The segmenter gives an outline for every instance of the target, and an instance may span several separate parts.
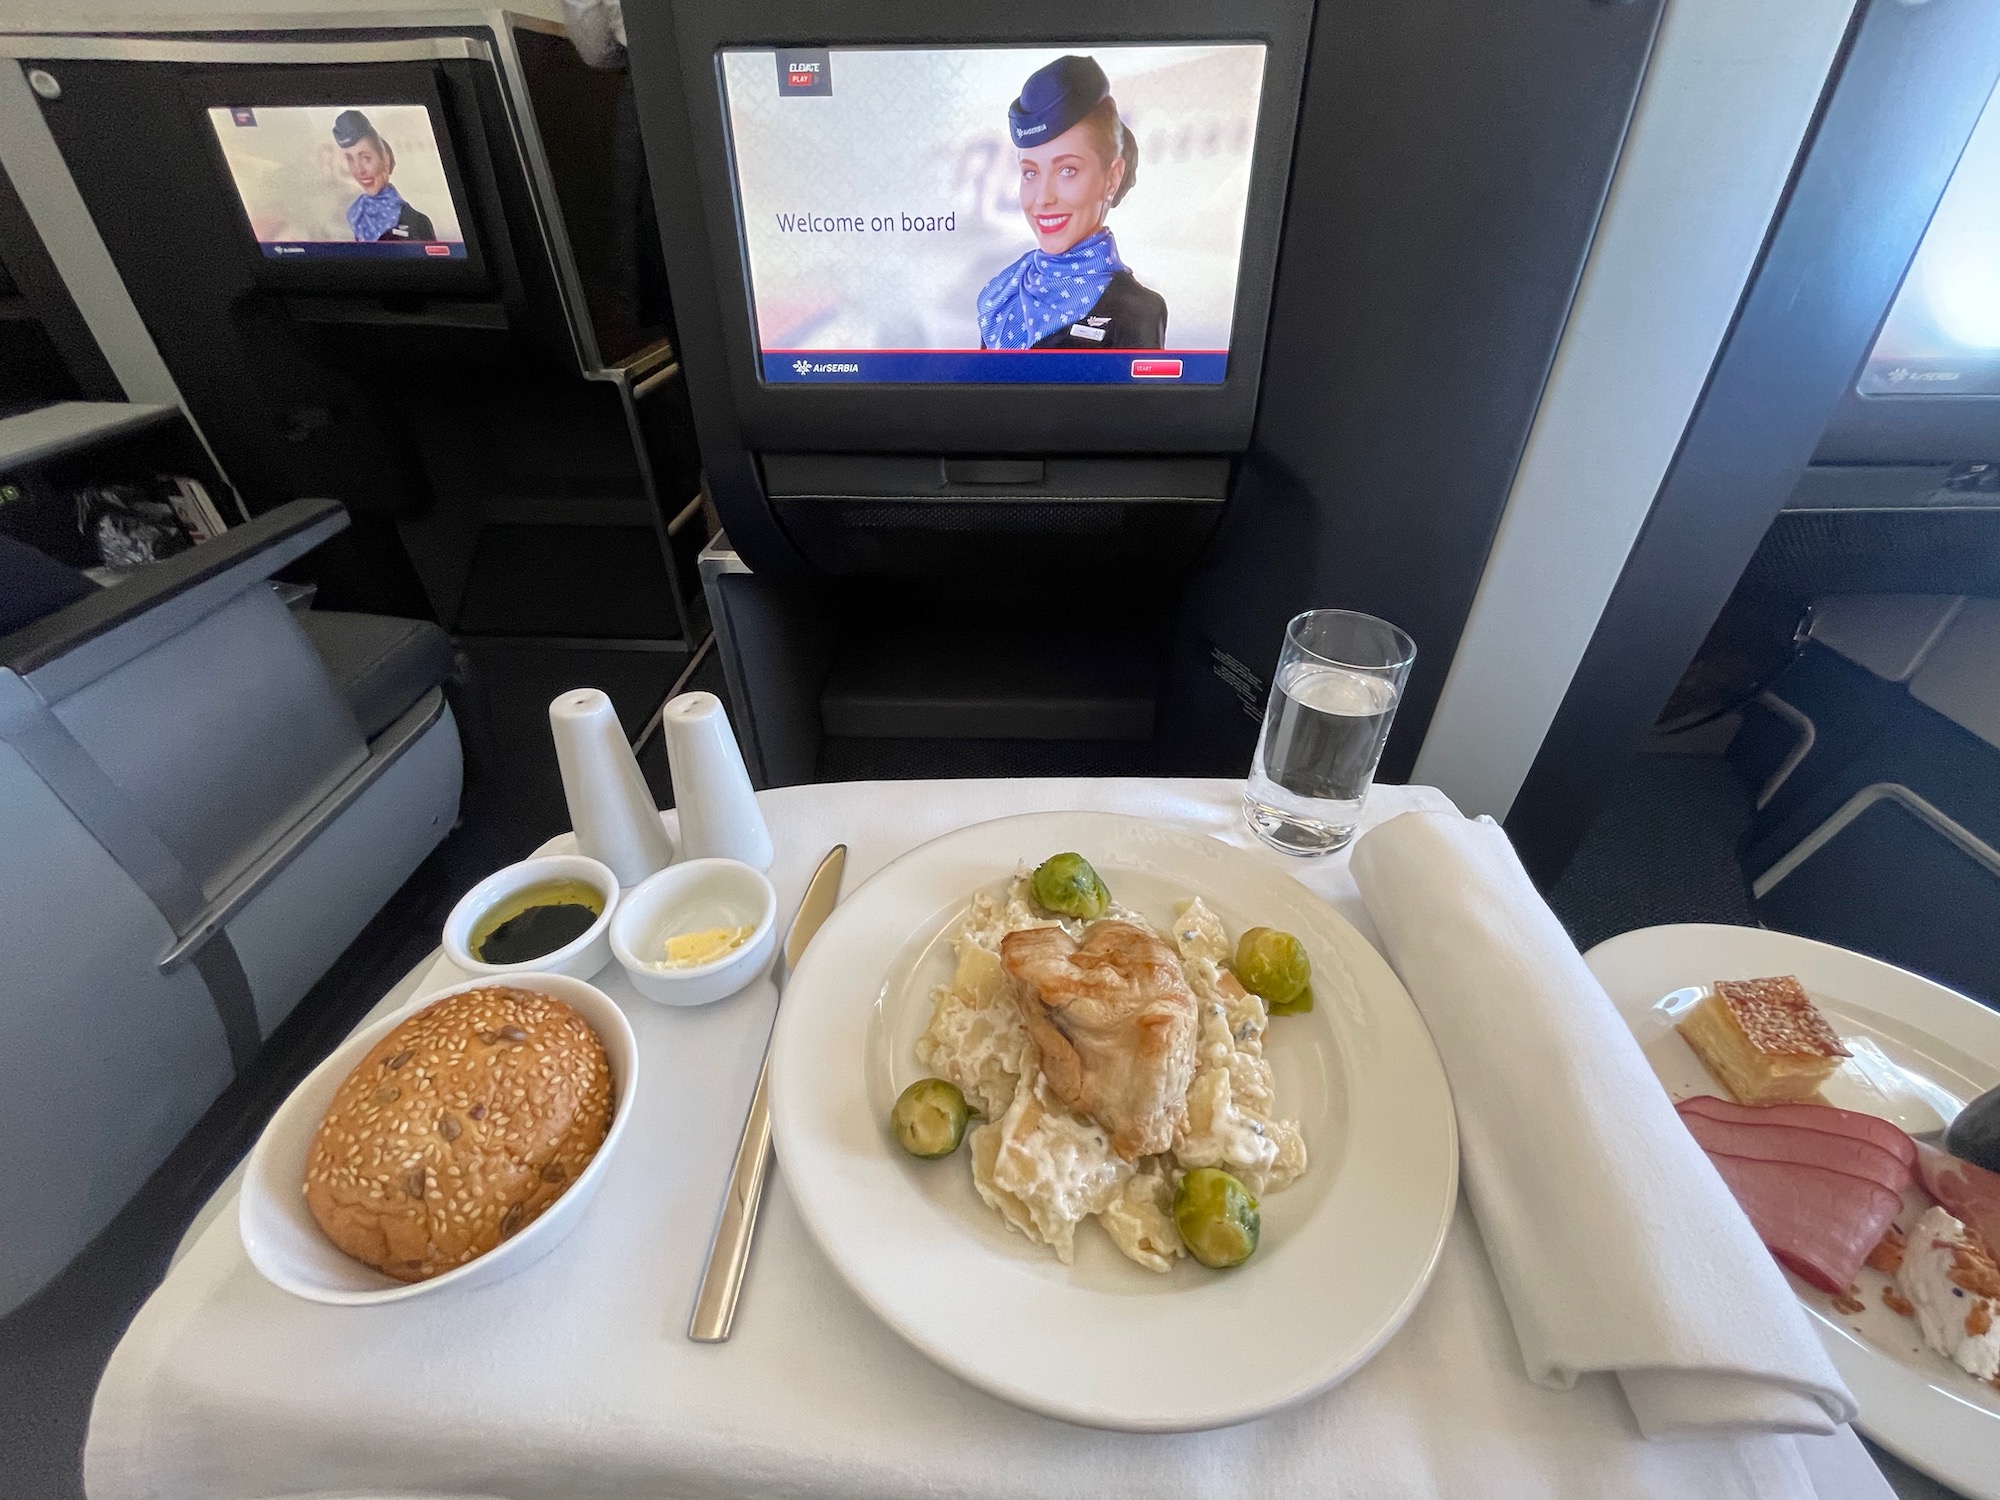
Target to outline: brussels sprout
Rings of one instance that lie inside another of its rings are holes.
[[[1092,866],[1079,853],[1067,852],[1051,857],[1035,869],[1030,881],[1031,894],[1040,906],[1059,915],[1089,920],[1102,916],[1111,901],[1108,890]]]
[[[1310,963],[1301,943],[1290,933],[1264,927],[1246,930],[1239,940],[1234,965],[1237,979],[1249,990],[1264,1000],[1272,1014],[1288,1013],[1279,1008],[1309,989]]]
[[[1217,1168],[1198,1168],[1183,1175],[1176,1189],[1173,1206],[1174,1220],[1187,1250],[1197,1261],[1212,1268],[1229,1268],[1243,1263],[1256,1249],[1261,1227],[1257,1202],[1237,1178]]]
[[[971,1111],[960,1090],[948,1081],[928,1077],[907,1087],[898,1098],[892,1110],[891,1127],[900,1145],[913,1156],[925,1159],[936,1159],[951,1155],[963,1141]]]
[[[1309,982],[1297,995],[1288,1001],[1266,1003],[1267,1014],[1272,1016],[1295,1015],[1309,1012],[1313,1009],[1314,995]]]

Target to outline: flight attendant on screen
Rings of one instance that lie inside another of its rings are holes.
[[[1168,311],[1163,297],[1140,284],[1120,257],[1105,218],[1137,182],[1137,142],[1121,120],[1105,74],[1094,58],[1069,54],[1032,73],[1009,110],[1009,130],[1019,158],[1021,206],[1037,245],[986,283],[976,304],[983,347],[990,349],[1163,349]]]
[[[331,130],[336,144],[342,151],[347,169],[361,192],[349,205],[345,213],[355,241],[430,241],[436,238],[431,220],[406,202],[389,180],[395,165],[394,152],[361,110],[348,108],[336,117]]]

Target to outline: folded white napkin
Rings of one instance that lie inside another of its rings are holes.
[[[1352,870],[1393,965],[1430,1026],[1450,1082],[1458,1117],[1464,1182],[1531,1378],[1564,1389],[1585,1372],[1615,1372],[1647,1437],[1741,1431],[1825,1433],[1854,1416],[1856,1406],[1771,1257],[1675,1113],[1640,1049],[1496,825],[1441,812],[1409,812],[1366,834],[1355,847]]]

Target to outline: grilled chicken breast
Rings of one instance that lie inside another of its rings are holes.
[[[1091,925],[1080,945],[1058,926],[1009,932],[999,945],[1003,965],[1016,982],[1016,997],[1050,1089],[1070,1107],[1092,1118],[1109,1133],[1113,1149],[1127,1161],[1168,1150],[1186,1112],[1185,1098],[1194,1068],[1198,1010],[1173,948],[1158,935],[1126,921],[1106,918]]]

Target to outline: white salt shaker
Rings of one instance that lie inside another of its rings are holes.
[[[674,786],[684,857],[691,859],[718,857],[734,859],[761,871],[770,868],[774,855],[773,843],[751,784],[747,769],[721,700],[713,693],[698,690],[672,698],[663,708],[662,727]]]
[[[552,700],[548,712],[565,793],[580,852],[609,866],[623,888],[634,885],[673,862],[672,846],[610,699],[601,690],[585,688],[564,692]]]

